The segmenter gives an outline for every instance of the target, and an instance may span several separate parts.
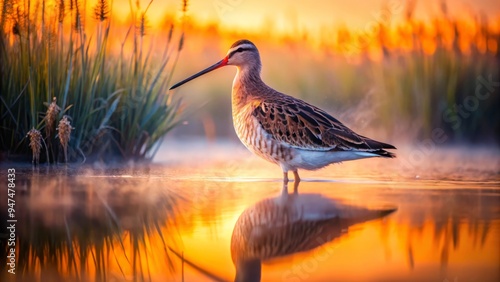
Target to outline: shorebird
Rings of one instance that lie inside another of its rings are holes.
[[[236,270],[236,276],[234,281],[260,281],[261,275],[261,264],[275,258],[287,256],[295,253],[309,251],[348,234],[350,226],[384,217],[394,212],[397,207],[384,207],[372,209],[344,204],[337,200],[327,198],[319,194],[283,194],[279,196],[262,200],[248,208],[241,214],[235,224],[231,239],[231,257]]]
[[[296,190],[300,181],[298,169],[315,170],[338,162],[374,157],[383,157],[392,158],[396,156],[384,149],[397,149],[392,145],[377,141],[357,134],[325,111],[304,101],[276,91],[263,82],[260,75],[262,66],[258,49],[250,40],[239,40],[232,45],[224,58],[213,65],[173,85],[170,90],[174,89],[204,74],[227,65],[237,66],[237,72],[232,85],[232,110],[233,122],[236,133],[243,144],[253,153],[280,166],[283,172],[283,181],[286,186],[288,182],[288,172],[293,171]]]

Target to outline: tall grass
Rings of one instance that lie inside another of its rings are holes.
[[[127,33],[123,35],[122,50],[119,54],[113,54],[110,38],[111,22],[110,17],[112,5],[106,0],[100,0],[94,8],[94,18],[87,18],[81,0],[57,1],[57,5],[49,11],[46,0],[35,1],[25,0],[3,0],[0,24],[0,58],[2,62],[0,69],[0,110],[1,114],[0,129],[0,150],[11,155],[29,155],[27,133],[32,127],[45,133],[46,148],[41,149],[50,151],[50,162],[61,161],[64,144],[60,144],[55,127],[65,115],[69,116],[73,128],[67,149],[67,157],[70,161],[83,160],[89,157],[109,160],[110,158],[142,160],[151,158],[161,138],[177,124],[180,111],[179,100],[173,98],[166,90],[175,62],[172,58],[177,57],[182,48],[182,35],[178,40],[173,37],[174,24],[170,27],[168,40],[165,45],[163,53],[159,55],[153,54],[151,50],[144,50],[143,43],[146,33],[147,8],[142,10],[140,6],[131,6],[131,17],[133,21]],[[48,117],[48,107],[54,98],[60,110],[52,117]],[[91,21],[95,24],[95,29],[86,28],[85,24]],[[123,50],[126,44],[133,45],[131,53]]]
[[[341,63],[333,62],[334,72],[330,66],[323,67],[322,71],[335,80],[332,84],[319,86],[323,89],[334,89],[331,93],[340,99],[340,103],[350,100],[351,103],[361,105],[372,108],[371,121],[364,125],[372,127],[382,125],[395,135],[421,139],[430,138],[437,142],[464,142],[489,143],[493,141],[500,141],[494,132],[500,130],[500,113],[497,109],[500,102],[500,81],[500,31],[495,23],[480,15],[469,18],[465,16],[452,16],[448,14],[445,2],[441,3],[442,13],[428,21],[419,20],[414,17],[414,4],[411,0],[406,7],[405,15],[402,21],[393,23],[381,22],[373,29],[361,33],[346,29],[338,31],[336,42],[325,46],[323,51]],[[370,99],[372,103],[362,103]]]
[[[440,18],[436,18],[429,23],[420,22],[412,18],[413,11],[408,11],[406,21],[401,25],[397,35],[400,41],[409,44],[411,50],[405,51],[388,45],[380,35],[377,44],[383,52],[383,57],[380,63],[370,63],[373,74],[373,82],[383,92],[382,99],[390,101],[382,113],[382,123],[395,126],[402,117],[415,133],[422,138],[430,138],[435,141],[488,143],[500,140],[493,132],[500,130],[500,114],[497,109],[500,102],[500,79],[500,31],[491,28],[487,20],[478,16],[472,23],[466,23],[463,19],[451,18],[446,12],[446,7],[442,7],[443,13]],[[390,32],[387,27],[382,27],[379,35]]]

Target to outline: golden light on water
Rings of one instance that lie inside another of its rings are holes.
[[[164,48],[174,51],[170,63],[177,60],[175,56],[181,33],[185,40],[175,72],[170,68],[159,73],[174,79],[193,72],[220,59],[234,40],[246,37],[258,44],[264,66],[262,77],[280,91],[341,110],[332,113],[361,134],[396,144],[398,158],[381,166],[383,160],[369,160],[333,166],[320,171],[304,172],[299,195],[320,195],[337,203],[344,202],[368,207],[389,205],[398,209],[386,217],[352,225],[330,241],[317,237],[325,243],[314,249],[264,261],[262,271],[263,281],[277,281],[378,280],[442,281],[499,280],[500,238],[498,151],[477,152],[468,147],[449,152],[434,144],[432,149],[407,146],[396,137],[404,135],[421,143],[429,140],[424,135],[439,126],[450,126],[450,122],[443,121],[442,105],[453,107],[476,88],[478,75],[491,81],[497,67],[500,27],[500,2],[463,0],[443,6],[433,1],[419,1],[413,10],[406,1],[316,1],[314,5],[304,1],[221,0],[207,1],[190,1],[184,14],[181,1],[154,1],[148,9],[142,31],[141,16],[150,1],[114,0],[111,12],[111,34],[106,55],[145,56],[138,60],[124,61],[129,66],[138,63],[148,65],[143,77],[150,79],[150,70],[156,68]],[[26,281],[107,280],[198,281],[210,281],[209,274],[231,281],[236,273],[230,250],[232,233],[241,215],[265,199],[283,200],[279,168],[237,150],[228,141],[215,140],[222,147],[197,147],[196,141],[222,136],[230,140],[236,139],[231,127],[229,93],[233,70],[222,70],[218,74],[178,91],[188,98],[197,95],[193,108],[211,107],[212,115],[203,112],[203,126],[190,144],[174,134],[153,165],[133,165],[129,168],[103,170],[100,163],[80,169],[70,166],[19,168],[19,220],[17,257],[20,276]],[[67,11],[59,42],[62,51],[54,55],[74,54],[75,62],[80,60],[82,42],[92,52],[108,22],[99,22],[92,15],[96,0],[81,3],[86,11],[85,30],[81,35],[73,30],[73,11]],[[6,26],[13,53],[39,41],[49,51],[54,46],[36,36],[27,38],[14,28],[15,16]],[[59,27],[54,19],[59,1],[49,1],[46,30],[37,32],[49,38]],[[470,116],[470,128],[490,127]],[[171,47],[165,44],[172,24],[174,34]],[[45,77],[41,77],[38,92],[45,94]],[[1,273],[0,280],[12,281],[18,278]],[[101,73],[111,77],[117,64]],[[75,38],[71,46],[64,45],[65,36]],[[454,86],[465,90],[452,98]],[[101,86],[102,74],[90,88]],[[446,84],[464,79],[468,84]],[[403,116],[410,120],[408,124],[400,123]],[[66,102],[78,107],[76,99]],[[445,135],[452,137],[450,127]],[[5,187],[5,177],[0,182]]]
[[[161,166],[117,173],[86,170],[68,179],[62,175],[53,177],[36,174],[20,183],[28,192],[19,199],[19,204],[28,207],[17,220],[25,222],[18,233],[25,245],[17,250],[20,264],[19,272],[36,280],[41,277],[52,281],[74,279],[121,281],[130,279],[164,281],[210,281],[209,274],[229,281],[233,279],[236,272],[230,253],[231,237],[239,217],[248,209],[261,201],[283,197],[279,181],[273,181],[272,165],[258,166],[259,160],[253,159],[249,162],[241,161],[238,168],[232,169],[225,164],[200,164],[194,167],[178,165],[174,172]],[[356,224],[343,231],[343,235],[331,237],[322,235],[311,240],[324,243],[314,249],[264,261],[262,267],[262,281],[322,281],[334,278],[343,281],[390,280],[419,281],[425,280],[454,281],[477,279],[486,280],[498,277],[500,223],[498,209],[494,206],[498,201],[498,190],[491,187],[498,183],[498,176],[486,175],[484,181],[463,183],[450,181],[441,184],[439,189],[424,181],[416,183],[398,175],[389,181],[369,182],[356,180],[355,175],[371,175],[384,166],[364,166],[354,163],[340,167],[331,168],[338,176],[336,181],[309,181],[316,173],[307,174],[299,187],[299,195],[321,195],[338,203],[354,204],[373,208],[387,206],[397,207],[396,211],[383,218]],[[72,190],[59,188],[63,183]],[[36,237],[27,236],[32,232],[38,232]],[[7,275],[1,281],[11,281]]]
[[[284,279],[288,281],[303,280],[320,281],[332,276],[332,270],[339,279],[356,280],[378,279],[385,280],[389,279],[418,280],[437,276],[446,279],[452,280],[456,277],[466,280],[478,275],[470,270],[478,267],[485,270],[482,277],[489,277],[500,258],[497,249],[500,224],[498,220],[485,224],[471,221],[453,222],[449,219],[426,219],[422,222],[414,222],[408,214],[356,225],[347,235],[307,252],[299,253],[287,258],[264,263],[263,270],[263,281],[272,281]],[[76,269],[71,270],[68,264],[73,264],[88,277],[133,277],[139,273],[156,281],[178,281],[180,277],[180,259],[173,256],[168,257],[160,233],[143,234],[139,237],[132,235],[129,231],[119,235],[121,240],[116,239],[98,249],[91,245],[89,251],[95,255],[104,254],[101,258],[89,257],[84,261],[78,258],[73,262],[69,260],[67,254],[60,258],[61,263],[54,266],[53,273],[70,280]],[[213,217],[191,221],[185,226],[181,224],[173,234],[169,228],[160,230],[163,236],[180,236],[182,244],[174,247],[186,259],[200,267],[229,280],[235,275],[229,250],[231,234],[237,218],[242,211],[236,208],[228,212],[217,213]],[[184,265],[184,276],[193,279],[209,280],[193,268]],[[251,206],[259,197],[255,197],[239,203],[242,206]],[[169,274],[167,262],[174,259],[175,272]],[[83,247],[77,243],[72,246],[76,252],[81,252]],[[96,259],[101,261],[103,269],[96,268]],[[36,261],[43,258],[32,255],[31,260]],[[29,271],[42,272],[39,266]],[[445,220],[445,226],[439,226],[441,220]],[[84,265],[86,269],[80,269],[79,265]],[[50,271],[44,270],[51,278]],[[363,271],[358,271],[362,264]]]

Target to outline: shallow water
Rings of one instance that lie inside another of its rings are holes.
[[[232,259],[240,263],[239,274],[247,273],[249,278],[265,281],[500,281],[500,198],[499,149],[440,149],[416,159],[415,148],[400,149],[396,160],[375,159],[344,163],[313,172],[300,172],[303,179],[295,195],[292,182],[284,193],[279,168],[253,157],[238,145],[190,146],[178,143],[161,150],[154,164],[107,168],[100,165],[40,167],[36,169],[21,164],[2,164],[0,186],[7,187],[6,172],[10,166],[16,169],[15,219],[16,223],[16,275],[7,272],[7,248],[0,258],[2,268],[1,281],[142,281],[192,281],[233,280],[237,273]],[[8,217],[6,195],[2,195],[0,205],[1,223],[6,224]],[[231,249],[232,230],[237,230],[234,241]]]

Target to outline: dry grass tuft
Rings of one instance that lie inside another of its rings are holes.
[[[55,124],[55,123],[57,116],[61,110],[61,109],[57,104],[57,98],[53,96],[53,100],[48,106],[48,108],[46,114],[44,118],[45,125],[45,129],[46,137],[50,139],[52,135]]]
[[[107,0],[99,0],[94,8],[94,16],[97,20],[102,22],[108,19],[109,17],[110,12],[110,8],[108,3]]]
[[[71,132],[73,128],[69,119],[67,115],[64,115],[62,119],[59,122],[58,129],[57,127],[58,132],[59,140],[63,148],[64,152],[65,163],[67,163],[67,152],[68,144],[70,140]]]
[[[39,158],[41,150],[42,142],[42,134],[37,129],[33,128],[27,133],[28,138],[29,136],[30,141],[29,145],[32,151],[33,158],[32,163],[38,165],[39,163]]]

